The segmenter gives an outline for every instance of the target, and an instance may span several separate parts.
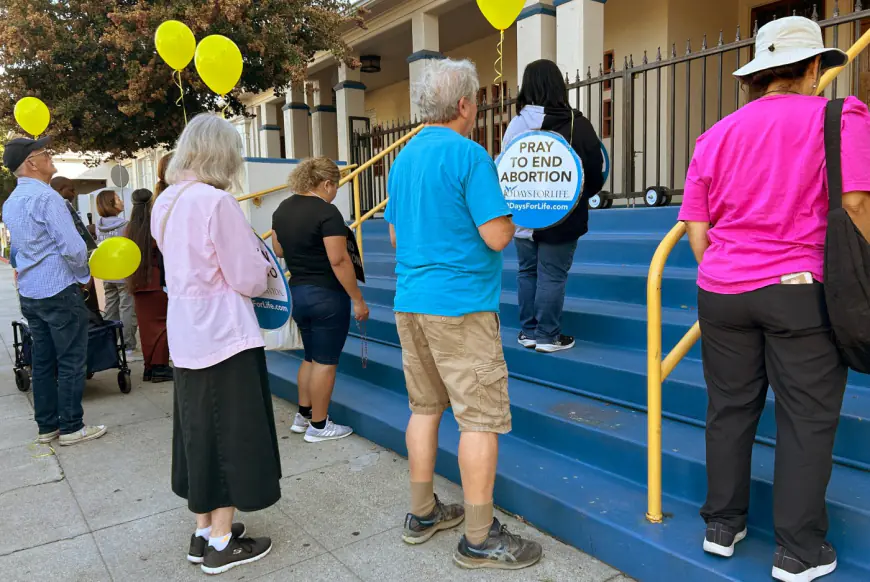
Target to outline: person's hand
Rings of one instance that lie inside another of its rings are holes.
[[[354,316],[357,321],[367,321],[369,317],[369,309],[363,299],[353,301]]]

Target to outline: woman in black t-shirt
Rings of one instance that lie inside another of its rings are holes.
[[[293,317],[300,331],[304,345],[305,359],[298,373],[299,409],[291,429],[295,433],[304,433],[306,442],[318,442],[343,438],[352,434],[352,428],[334,424],[328,417],[327,412],[335,381],[337,365],[349,331],[352,302],[354,317],[359,321],[367,320],[369,312],[357,283],[353,264],[347,249],[348,229],[340,212],[332,203],[336,196],[340,174],[337,165],[326,157],[304,160],[290,175],[289,186],[295,194],[281,203],[273,216],[273,247],[278,257],[283,257],[291,274],[290,283]]]

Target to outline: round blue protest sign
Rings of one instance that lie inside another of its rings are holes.
[[[559,224],[569,216],[580,200],[584,182],[584,175],[581,160],[567,141],[559,134],[546,131],[530,131],[521,134],[509,144],[496,161],[499,178],[503,193],[517,226],[532,229],[545,229]]]
[[[272,265],[268,278],[268,286],[263,295],[252,299],[253,304],[260,328],[264,330],[274,330],[282,328],[289,320],[292,312],[290,290],[285,276],[276,256],[266,244],[262,244],[261,249]]]

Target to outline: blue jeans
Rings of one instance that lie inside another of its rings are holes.
[[[346,292],[310,285],[291,286],[293,318],[299,329],[304,348],[305,361],[332,366],[337,365],[348,335],[351,317],[351,301]]]
[[[543,344],[555,342],[561,334],[561,323],[568,273],[571,267],[577,245],[577,241],[556,245],[516,238],[514,242],[517,250],[518,262],[518,276],[519,318],[525,335]]]
[[[73,433],[83,428],[82,397],[85,383],[88,334],[88,312],[80,286],[73,285],[53,297],[41,299],[20,298],[22,314],[27,319],[33,341],[32,354],[32,381],[35,415],[40,434],[49,433],[59,429],[62,435]]]

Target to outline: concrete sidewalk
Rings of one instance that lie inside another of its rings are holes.
[[[0,541],[0,579],[5,582],[42,580],[85,581],[174,581],[207,579],[200,569],[185,562],[186,549],[195,524],[183,501],[170,491],[172,384],[141,384],[141,364],[134,364],[134,389],[129,395],[120,394],[113,371],[100,373],[88,382],[84,400],[85,421],[109,426],[109,434],[97,441],[67,448],[36,445],[31,395],[19,393],[14,383],[11,321],[20,317],[10,267],[0,264],[0,453],[0,513],[6,534]],[[270,535],[275,543],[271,554],[257,563],[235,569],[221,576],[219,580],[304,580],[320,582],[417,580],[421,581],[623,582],[628,580],[612,568],[509,517],[498,515],[514,532],[537,539],[544,545],[545,557],[537,567],[519,572],[464,572],[452,564],[451,555],[460,535],[459,530],[441,533],[421,547],[409,547],[400,540],[402,522],[409,503],[407,460],[357,436],[312,446],[288,430],[295,406],[276,398],[275,407],[283,469],[282,501],[266,511],[239,516],[252,535]],[[435,490],[448,502],[461,502],[461,490],[455,485],[438,477]]]

